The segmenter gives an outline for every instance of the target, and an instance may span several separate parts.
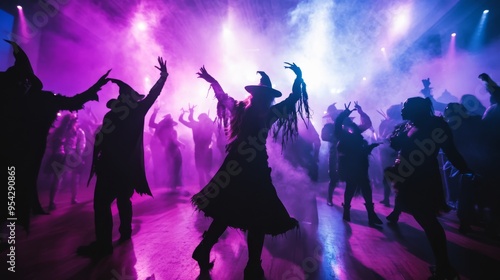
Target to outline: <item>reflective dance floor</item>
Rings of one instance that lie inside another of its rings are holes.
[[[174,192],[152,186],[154,198],[135,194],[133,198],[134,215],[132,240],[120,245],[116,244],[113,254],[98,261],[83,258],[75,254],[77,246],[94,241],[92,203],[93,187],[82,186],[79,195],[80,204],[71,205],[68,191],[62,190],[58,198],[57,209],[46,215],[34,217],[30,236],[18,229],[16,236],[16,272],[12,273],[3,268],[0,279],[116,279],[162,279],[197,279],[199,275],[197,263],[191,259],[191,253],[198,243],[203,232],[208,227],[210,220],[194,210],[188,199],[199,187],[187,186]],[[361,196],[354,199],[349,223],[343,221],[341,204],[344,189],[342,185],[335,190],[333,207],[327,206],[324,199],[327,183],[305,184],[299,191],[277,186],[279,194],[290,213],[300,221],[300,230],[275,237],[266,237],[262,258],[263,266],[267,280],[334,279],[348,280],[361,279],[426,279],[430,276],[429,267],[433,262],[429,246],[421,229],[410,216],[403,214],[397,227],[385,224],[378,228],[368,226],[367,217]],[[463,279],[500,279],[500,241],[486,235],[479,229],[467,237],[459,233],[456,212],[452,211],[440,218],[446,230],[451,260]],[[235,229],[229,229],[215,246],[210,257],[216,261],[209,279],[220,280],[243,279],[243,272],[247,259],[245,234]],[[390,209],[377,202],[381,200],[381,190],[374,190],[375,211],[384,220]],[[117,206],[113,204],[114,224],[114,240],[119,239]],[[43,205],[47,206],[48,194],[42,189],[41,196]],[[1,262],[5,265],[8,251],[2,251]]]

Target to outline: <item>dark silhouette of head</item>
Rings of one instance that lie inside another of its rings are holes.
[[[447,122],[448,122],[452,121],[458,117],[459,118],[463,118],[467,116],[468,114],[467,109],[461,104],[456,102],[452,102],[447,105],[444,111],[444,117]]]
[[[414,122],[418,122],[434,115],[434,111],[431,100],[429,98],[415,97],[411,97],[406,100],[403,105],[401,111],[401,115],[404,120],[408,120]]]
[[[460,102],[466,108],[470,115],[472,115],[483,116],[483,115],[486,110],[486,108],[476,96],[471,94],[466,94],[461,97]]]
[[[386,112],[387,117],[393,120],[399,120],[401,119],[401,115],[402,105],[400,104],[396,104],[389,107]]]
[[[203,113],[202,113],[198,116],[198,120],[201,122],[211,122],[211,120],[208,115],[209,114]]]
[[[245,90],[251,94],[251,100],[250,98],[251,105],[263,105],[270,106],[273,102],[275,98],[282,96],[281,92],[272,88],[271,81],[269,77],[265,72],[261,71],[256,72],[261,75],[261,77],[259,85],[251,85],[245,86]]]
[[[348,117],[344,119],[343,124],[343,129],[349,131],[350,133],[357,134],[361,134],[362,132],[357,124],[353,121],[353,117]]]
[[[334,121],[338,115],[339,114],[342,112],[336,108],[336,103],[332,103],[334,104],[329,105],[326,111],[326,113],[323,118],[330,118]]]
[[[178,123],[174,121],[171,115],[172,114],[166,114],[160,122],[159,125],[162,127],[171,128],[177,125]]]

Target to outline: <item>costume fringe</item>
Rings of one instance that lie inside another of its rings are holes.
[[[285,118],[281,118],[274,124],[272,129],[273,133],[273,139],[276,143],[281,135],[281,139],[282,153],[285,149],[286,145],[289,141],[293,141],[298,135],[298,115],[303,120],[307,128],[308,127],[310,116],[310,110],[308,102],[308,95],[305,82],[301,82],[301,94],[298,100],[294,106],[294,110],[288,114]]]

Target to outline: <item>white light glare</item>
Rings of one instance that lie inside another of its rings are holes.
[[[485,10],[484,9],[483,14],[485,14],[489,13],[489,10]]]

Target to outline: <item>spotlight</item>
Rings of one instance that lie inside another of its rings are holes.
[[[456,37],[456,33],[452,33],[451,35],[452,37]]]
[[[22,10],[22,6],[18,5],[17,4],[17,9],[20,10]]]
[[[489,10],[485,10],[484,9],[483,14],[485,14],[489,13]]]
[[[382,47],[381,50],[383,52],[385,52],[385,47]]]
[[[138,30],[145,31],[147,28],[147,23],[140,21],[142,22],[138,22],[136,23],[136,27]]]
[[[365,81],[368,79],[365,77],[362,78],[364,82]]]

